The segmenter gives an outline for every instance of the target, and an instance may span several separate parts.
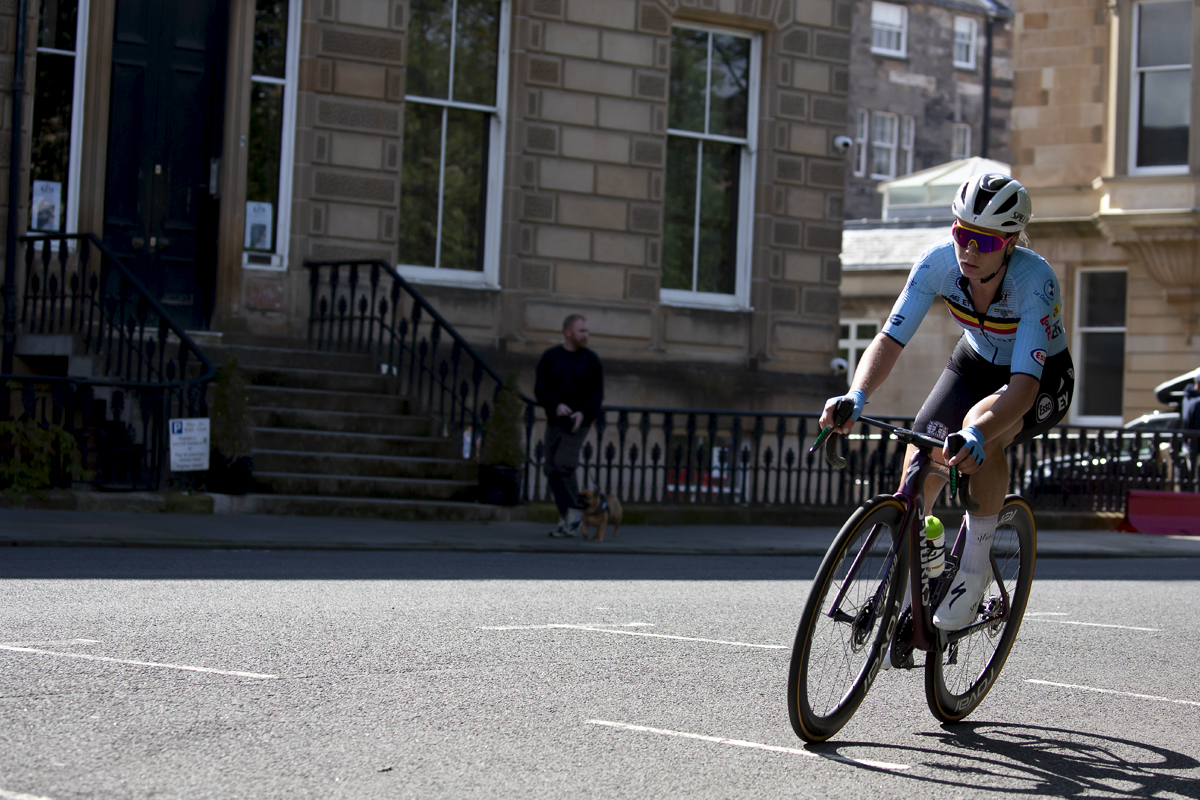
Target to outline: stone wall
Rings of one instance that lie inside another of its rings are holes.
[[[1108,12],[1104,0],[1057,0],[1053,3],[1035,0],[1018,3],[1015,25],[1013,136],[1014,176],[1030,187],[1089,185],[1096,176],[1106,173],[1105,115],[1108,86],[1107,64],[1109,39]]]

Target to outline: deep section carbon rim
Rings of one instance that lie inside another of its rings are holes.
[[[897,616],[906,560],[904,550],[889,559],[903,514],[903,506],[891,496],[876,498],[853,515],[833,543],[814,580],[798,630],[789,673],[789,702],[794,730],[807,741],[820,741],[836,733],[858,708],[879,668],[882,648],[881,631],[890,630]]]

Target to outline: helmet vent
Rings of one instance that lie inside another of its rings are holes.
[[[1003,213],[1008,211],[1016,205],[1019,199],[1018,193],[1014,193],[996,209],[996,213]]]

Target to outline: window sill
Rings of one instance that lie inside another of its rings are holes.
[[[265,253],[249,252],[243,251],[243,269],[276,272],[286,272],[287,268],[282,255]]]
[[[872,48],[870,52],[874,55],[890,58],[905,60],[907,59],[907,55],[906,51],[893,51],[879,50]]]
[[[745,304],[735,295],[699,292],[693,292],[684,290],[660,289],[660,305],[676,307],[741,312],[754,311],[749,305]]]
[[[490,282],[484,272],[434,268],[408,265],[397,265],[397,272],[408,281],[419,284],[487,290],[499,290],[499,286]]]
[[[1130,170],[1130,176],[1152,176],[1175,175],[1184,175],[1189,173],[1189,166],[1185,164],[1177,165],[1150,167],[1135,167]]]
[[[975,72],[977,69],[976,65],[973,63],[953,62],[953,69],[970,72]]]

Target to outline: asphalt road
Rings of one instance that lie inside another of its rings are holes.
[[[807,747],[790,731],[784,685],[795,627],[817,558],[765,557],[5,548],[0,557],[0,800],[95,798],[762,797],[980,797],[1006,795],[1200,798],[1200,690],[1195,681],[1200,629],[1196,614],[1200,559],[1041,560],[1022,635],[996,687],[967,723],[943,728],[926,710],[921,672],[884,672],[856,718],[829,744]]]

